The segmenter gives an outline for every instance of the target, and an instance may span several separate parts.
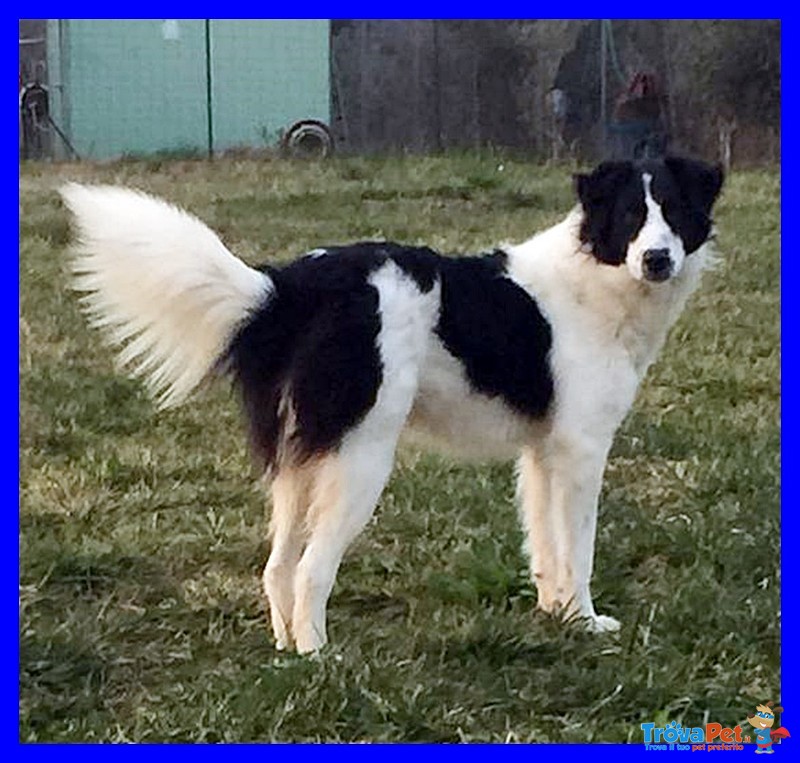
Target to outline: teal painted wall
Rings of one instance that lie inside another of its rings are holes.
[[[51,20],[48,31],[49,71],[58,73],[58,96],[53,101],[54,112],[81,157],[100,159],[122,155],[186,149],[208,150],[208,117],[206,35],[204,20],[114,20]],[[235,146],[261,146],[274,144],[279,131],[302,117],[329,121],[329,28],[327,20],[212,20],[210,24],[212,129],[216,151]]]
[[[212,88],[215,142],[220,149],[238,145],[262,145],[275,143],[278,131],[303,118],[319,119],[329,124],[329,22],[325,20],[214,20],[211,24],[211,43],[213,67]]]
[[[161,20],[67,20],[61,24],[62,108],[66,109],[65,120],[71,141],[83,158],[105,158],[127,153],[144,153],[185,148],[203,149],[206,144],[206,87],[204,26],[202,20],[178,21],[179,39],[164,39]]]

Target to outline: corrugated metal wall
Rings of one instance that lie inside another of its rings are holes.
[[[52,20],[48,29],[51,72],[58,72],[59,95],[50,108],[82,158],[102,158],[159,151],[208,150],[210,137],[215,152],[236,146],[262,147],[274,144],[279,132],[301,118],[329,121],[329,22],[325,20],[179,20]]]

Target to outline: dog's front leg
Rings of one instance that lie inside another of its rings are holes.
[[[611,445],[611,438],[599,438],[582,433],[571,434],[555,439],[549,463],[551,478],[551,508],[556,524],[558,599],[566,617],[585,619],[588,628],[596,632],[617,631],[621,625],[615,618],[596,614],[591,597],[590,586],[593,564],[599,496],[608,453]]]
[[[537,589],[538,609],[552,613],[560,607],[558,569],[559,551],[556,546],[558,536],[551,498],[551,472],[545,451],[540,447],[531,446],[523,450],[518,463],[517,495],[520,517],[526,535],[525,549],[529,557],[531,577]]]
[[[613,618],[596,614],[591,598],[590,583],[592,572],[598,501],[610,440],[601,442],[584,434],[552,437],[546,448],[525,450],[520,461],[520,486],[522,514],[528,533],[532,575],[538,591],[540,608],[548,612],[585,620],[590,629],[598,632],[618,630],[620,623]]]

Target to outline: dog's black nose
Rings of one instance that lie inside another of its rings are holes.
[[[672,264],[668,249],[664,248],[660,249],[650,249],[645,251],[643,257],[643,269],[645,278],[652,281],[664,281],[670,277],[672,269]]]

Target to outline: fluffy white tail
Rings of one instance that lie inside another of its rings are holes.
[[[134,190],[109,186],[86,186],[70,183],[61,189],[61,195],[77,220],[79,236],[72,263],[75,289],[86,293],[80,298],[92,324],[101,328],[112,345],[123,345],[118,356],[120,364],[132,368],[132,374],[143,378],[161,408],[180,405],[212,370],[238,327],[267,299],[274,286],[268,276],[247,266],[227,249],[213,231],[195,217],[163,201]]]

